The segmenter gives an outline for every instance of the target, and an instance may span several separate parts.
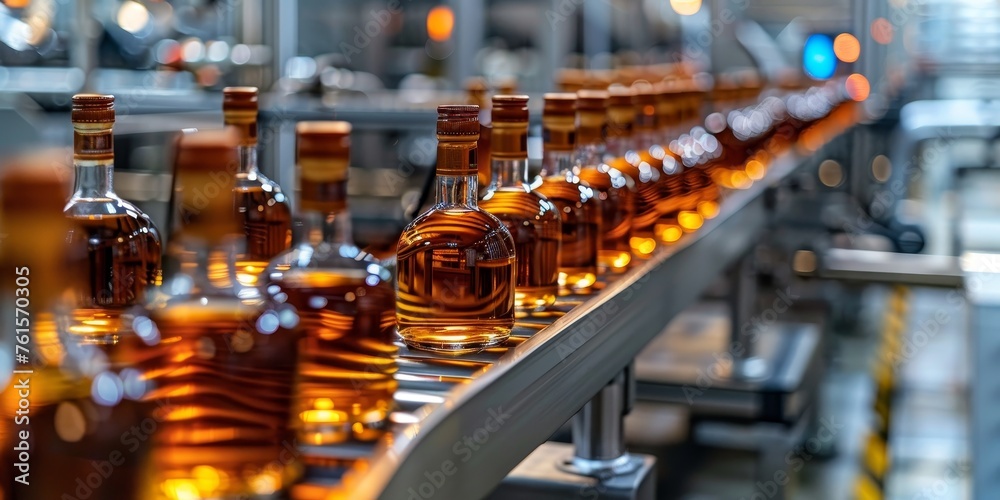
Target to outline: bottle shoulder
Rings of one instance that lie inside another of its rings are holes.
[[[403,231],[397,244],[397,254],[402,258],[408,251],[422,248],[427,249],[451,249],[455,250],[476,249],[479,254],[489,258],[512,258],[514,254],[514,244],[512,236],[503,222],[493,215],[479,207],[472,207],[464,206],[437,206],[417,217]]]
[[[559,219],[559,213],[554,204],[546,197],[535,190],[525,189],[501,189],[488,191],[480,202],[480,207],[501,220],[509,219],[528,220],[543,222]]]

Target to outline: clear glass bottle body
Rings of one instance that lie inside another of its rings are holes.
[[[113,158],[98,160],[74,159],[76,175],[74,191],[63,212],[74,223],[68,234],[69,244],[86,246],[85,252],[70,256],[73,271],[81,273],[82,281],[75,292],[76,300],[70,327],[74,333],[88,336],[99,342],[110,341],[129,329],[128,320],[121,317],[131,308],[142,303],[149,289],[159,285],[162,278],[160,233],[150,218],[133,204],[117,196],[113,189]]]
[[[163,286],[169,293],[158,296],[149,304],[146,319],[160,341],[138,365],[146,383],[153,387],[146,400],[165,401],[164,415],[151,439],[154,447],[152,480],[160,498],[268,498],[286,486],[288,460],[281,459],[294,454],[289,418],[298,336],[279,330],[279,319],[273,311],[263,312],[263,303],[256,294],[243,294],[244,287],[235,280],[234,258],[242,244],[242,236],[232,235],[223,242],[207,246],[192,237],[181,244],[184,249],[173,257],[183,260],[177,273]]]
[[[289,248],[291,241],[291,210],[287,199],[278,184],[264,176],[259,170],[257,162],[257,145],[241,145],[239,149],[240,167],[236,180],[234,191],[238,216],[246,234],[246,249],[237,256],[236,267],[237,278],[243,286],[256,286],[260,275],[275,256]]]
[[[294,396],[292,425],[300,444],[325,445],[354,441],[372,441],[386,431],[396,389],[395,302],[390,273],[371,256],[360,251],[351,240],[350,217],[345,204],[339,203],[344,209],[335,209],[326,214],[315,211],[303,212],[303,235],[297,244],[274,259],[262,277],[270,306],[280,320],[282,330],[300,331],[299,365]],[[337,194],[346,197],[346,186]]]
[[[560,213],[562,230],[560,247],[559,282],[562,287],[574,292],[588,292],[597,280],[597,268],[601,226],[601,210],[600,201],[593,189],[578,176],[579,169],[574,166],[572,152],[568,150],[560,151],[546,150],[544,154],[542,174],[536,190],[554,204]]]
[[[598,253],[599,271],[620,273],[627,270],[632,258],[630,242],[635,206],[635,181],[605,161],[613,160],[606,153],[604,144],[600,142],[585,143],[577,148],[575,161],[579,168],[579,178],[593,189],[596,197],[600,200],[601,226],[601,236]]]
[[[531,188],[527,181],[528,161],[524,159],[494,159],[492,166],[493,179],[480,202],[480,207],[496,217],[506,226],[515,241],[516,266],[515,307],[531,310],[547,307],[555,303],[559,287],[559,259],[561,228],[561,218],[554,204],[542,195]]]
[[[475,351],[505,342],[513,328],[516,273],[514,240],[504,224],[477,205],[477,183],[475,171],[468,175],[441,175],[440,164],[436,183],[437,201],[430,210],[419,216],[404,229],[397,247],[397,323],[400,335],[407,344],[414,348],[454,352]]]

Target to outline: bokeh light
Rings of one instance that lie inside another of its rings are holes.
[[[431,9],[427,16],[427,30],[428,36],[432,41],[442,42],[448,40],[451,36],[454,25],[454,15],[452,9],[446,6],[438,6]]]
[[[872,21],[870,28],[871,36],[877,43],[885,45],[892,42],[894,35],[894,28],[890,22],[885,18],[879,17]]]
[[[868,98],[870,91],[870,84],[866,77],[858,73],[854,73],[848,77],[845,83],[846,91],[851,98],[856,101],[863,101]]]
[[[823,80],[832,77],[836,69],[837,61],[833,46],[833,41],[829,36],[821,34],[814,34],[809,37],[804,45],[803,56],[803,68],[808,75],[813,78]]]
[[[859,40],[854,35],[847,33],[842,33],[834,39],[834,51],[837,58],[846,63],[853,63],[859,58],[861,49]]]
[[[117,14],[117,22],[120,27],[126,31],[133,34],[138,34],[146,28],[150,21],[150,14],[146,7],[135,1],[130,0],[121,4]]]
[[[701,8],[702,4],[702,0],[670,0],[670,7],[678,14],[684,16],[688,16],[696,14]]]

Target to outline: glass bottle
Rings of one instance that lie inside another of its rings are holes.
[[[601,217],[601,235],[598,253],[599,271],[621,273],[627,269],[632,257],[630,245],[631,229],[634,212],[635,185],[634,180],[609,164],[605,140],[608,129],[608,113],[607,106],[609,95],[607,91],[582,90],[577,93],[576,140],[575,161],[579,167],[579,177],[591,187],[600,201]]]
[[[347,181],[350,150],[350,124],[345,122],[301,122],[296,126],[299,181],[299,212],[303,221],[302,236],[296,245],[273,260],[262,277],[264,287],[284,329],[301,331],[299,366],[293,404],[293,425],[298,441],[303,444],[326,445],[356,440],[369,441],[380,437],[386,429],[396,387],[395,305],[390,273],[370,255],[362,252],[353,242],[350,215],[347,208]]]
[[[559,269],[558,264],[561,228],[561,220],[557,208],[542,195],[532,189],[528,182],[528,166],[527,149],[528,121],[527,96],[504,95],[493,97],[492,180],[480,202],[480,206],[503,222],[514,238],[517,261],[515,296],[515,306],[530,310],[547,307],[555,302],[559,287]]]
[[[559,263],[559,282],[562,287],[574,292],[588,292],[596,281],[599,243],[600,239],[601,206],[594,190],[578,176],[580,169],[573,162],[576,126],[576,94],[562,93],[546,93],[543,116],[543,164],[539,179],[533,182],[538,192],[547,198],[559,209],[562,220],[562,230]]]
[[[503,223],[477,205],[477,142],[479,134],[479,107],[470,105],[446,105],[438,107],[437,137],[436,202],[428,211],[420,215],[404,229],[397,246],[397,287],[396,306],[399,335],[413,348],[454,352],[476,351],[505,342],[513,327],[516,274],[514,240]]]
[[[258,89],[254,87],[228,87],[223,90],[223,111],[225,124],[234,128],[240,132],[239,153],[239,170],[234,191],[237,211],[246,236],[246,248],[237,257],[236,265],[237,279],[245,286],[256,286],[260,274],[275,256],[289,248],[291,241],[291,211],[288,202],[279,185],[262,174],[258,166]]]
[[[113,145],[114,97],[110,95],[80,94],[73,97],[71,117],[74,129],[74,148],[75,188],[63,212],[74,222],[68,236],[70,244],[83,243],[88,250],[77,257],[70,269],[83,275],[83,286],[78,286],[71,330],[94,338],[107,337],[111,340],[129,327],[126,310],[143,302],[147,289],[159,285],[161,280],[161,242],[159,232],[150,218],[133,204],[120,198],[113,189],[114,154]]]
[[[130,337],[120,330],[113,336],[102,330],[87,338],[70,332],[70,309],[76,300],[75,291],[86,277],[68,271],[90,250],[86,242],[72,240],[67,244],[66,235],[76,223],[62,214],[68,190],[52,167],[55,159],[44,155],[6,165],[0,184],[2,223],[6,236],[0,245],[0,317],[6,325],[0,343],[13,364],[10,371],[0,371],[0,416],[3,420],[0,455],[8,465],[1,474],[0,497],[34,500],[85,496],[95,500],[141,497],[140,486],[142,467],[149,453],[147,444],[126,442],[132,428],[155,416],[147,405],[136,401],[142,394],[142,383],[136,371],[122,366],[118,342]]]
[[[298,340],[296,335],[279,330],[279,319],[274,311],[264,312],[262,300],[237,281],[234,263],[245,238],[230,195],[239,176],[237,147],[241,135],[233,129],[188,133],[178,140],[175,167],[178,208],[187,207],[183,225],[169,255],[176,269],[149,305],[139,324],[160,339],[155,350],[138,364],[144,382],[153,386],[146,400],[166,401],[165,415],[150,438],[155,448],[148,475],[155,493],[148,497],[176,500],[186,498],[270,498],[287,486],[287,472],[295,453],[289,427],[291,398]]]
[[[661,174],[659,169],[653,166],[663,164],[652,160],[646,151],[645,156],[635,149],[635,137],[640,132],[644,142],[651,139],[655,124],[652,115],[643,115],[644,100],[630,87],[614,86],[609,89],[610,95],[608,113],[608,142],[609,152],[617,156],[608,163],[635,181],[636,190],[635,208],[629,242],[633,255],[638,258],[648,258],[656,248],[656,239],[653,233],[654,225],[659,216],[657,208],[659,202]]]
[[[465,81],[466,103],[470,105],[475,105],[479,107],[479,119],[480,129],[478,145],[478,185],[481,190],[490,183],[492,177],[491,170],[491,147],[492,135],[490,131],[492,126],[491,119],[489,88],[488,82],[483,77],[471,77]]]

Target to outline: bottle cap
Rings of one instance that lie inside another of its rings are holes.
[[[227,87],[223,89],[223,112],[237,111],[241,111],[245,112],[252,111],[255,115],[258,110],[258,98],[259,92],[257,87]]]
[[[604,113],[606,108],[609,97],[609,92],[602,90],[580,90],[577,93],[576,110],[581,111],[592,111]]]
[[[103,124],[115,122],[115,109],[114,105],[115,99],[114,95],[98,94],[78,94],[73,96],[72,103],[71,119],[73,123],[90,124]]]
[[[529,97],[525,95],[498,95],[493,97],[492,121],[496,123],[500,122],[513,123],[527,122],[529,118],[529,114],[527,106]]]
[[[576,105],[577,95],[573,93],[546,93],[544,97],[543,120],[543,137],[544,147],[550,151],[571,151],[575,145],[576,115]]]
[[[442,105],[438,107],[437,133],[439,141],[477,141],[480,132],[479,115],[479,105]]]
[[[347,176],[350,153],[350,135],[352,128],[350,123],[343,121],[307,121],[296,124],[298,164],[301,178],[317,182],[332,182],[346,180]]]
[[[527,105],[529,98],[525,95],[499,95],[493,97],[493,125],[491,133],[491,153],[493,158],[513,159],[513,160],[526,158],[527,152],[527,138],[529,115]]]
[[[180,203],[179,210],[185,233],[214,243],[229,235],[240,232],[236,222],[233,193],[239,162],[237,150],[240,135],[233,126],[220,130],[198,131],[181,135],[176,143],[175,171],[175,187],[180,190]]]

